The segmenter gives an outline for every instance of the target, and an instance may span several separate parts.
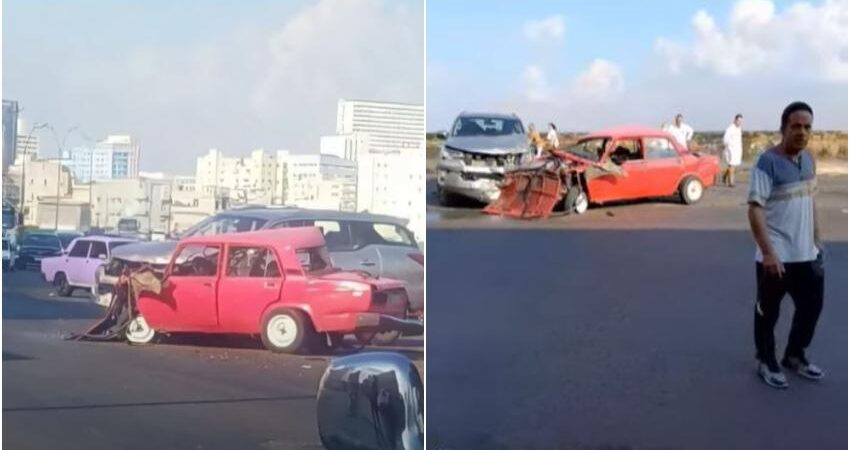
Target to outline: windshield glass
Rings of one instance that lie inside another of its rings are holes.
[[[247,232],[261,229],[267,221],[263,219],[235,216],[215,216],[189,229],[179,237],[184,238],[194,236],[203,236],[221,234]]]
[[[81,236],[82,235],[74,234],[59,234],[58,237],[59,241],[60,241],[63,248],[67,248],[67,247],[70,243],[72,241],[76,238]]]
[[[59,239],[55,235],[39,234],[28,234],[23,238],[22,245],[38,246],[58,248],[61,248],[61,244]]]
[[[461,117],[456,122],[453,128],[452,136],[501,136],[515,134],[524,134],[524,130],[521,122],[517,119],[490,118],[484,117]]]
[[[139,230],[138,222],[133,219],[121,219],[117,225],[118,230],[124,232],[135,232]]]
[[[322,246],[323,247],[318,247],[299,249],[296,253],[303,269],[308,274],[315,274],[325,272],[333,269],[330,257],[326,247]]]
[[[4,209],[2,212],[2,225],[3,229],[13,228],[16,226],[15,215],[14,210],[8,209]]]
[[[574,145],[567,148],[566,151],[582,158],[594,161],[599,161],[604,152],[609,140],[606,138],[595,138],[581,141]]]
[[[110,250],[110,251],[117,247],[132,243],[132,241],[112,241],[107,244]]]

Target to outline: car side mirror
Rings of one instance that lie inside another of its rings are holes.
[[[409,450],[422,450],[424,445],[423,384],[419,372],[412,362],[402,355],[396,353],[374,352],[343,357],[332,360],[320,381],[317,405],[317,414],[320,440],[327,450],[357,449],[380,449],[391,448]]]
[[[445,140],[448,138],[448,132],[444,130],[443,130],[436,132],[436,136],[440,139]]]

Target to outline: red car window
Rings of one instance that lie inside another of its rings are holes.
[[[268,248],[262,247],[233,246],[229,248],[227,264],[227,276],[232,277],[275,278],[280,277],[280,267],[273,251]]]
[[[206,245],[194,244],[183,247],[175,260],[171,273],[172,276],[215,276],[218,272],[218,267],[219,247],[215,245]]]

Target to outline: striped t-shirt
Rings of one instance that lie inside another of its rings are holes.
[[[803,150],[795,162],[780,153],[780,149],[774,148],[762,153],[751,172],[748,202],[759,205],[764,209],[769,240],[780,262],[802,262],[816,260],[818,251],[814,239],[814,196],[817,191],[814,160],[808,150]],[[757,245],[756,252],[756,260],[762,262],[763,256]]]

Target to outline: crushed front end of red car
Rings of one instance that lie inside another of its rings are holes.
[[[603,164],[559,150],[550,150],[542,157],[507,172],[500,186],[500,194],[498,198],[483,209],[483,213],[521,219],[547,219],[559,203],[576,198],[576,194],[586,192],[586,180],[603,174],[626,175],[622,168],[612,163]],[[572,204],[564,207],[571,208]]]

